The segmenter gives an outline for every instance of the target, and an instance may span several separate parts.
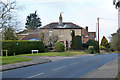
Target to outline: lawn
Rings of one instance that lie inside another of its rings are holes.
[[[44,56],[42,57],[47,56],[72,56],[80,54],[81,55],[86,54],[88,53],[75,51],[70,51],[68,52],[50,52],[40,53],[36,54],[38,53],[33,53],[33,55],[32,54],[28,54],[18,55],[20,56]]]
[[[1,60],[2,58],[2,62],[0,62],[0,66],[1,64],[4,65],[14,63],[22,62],[26,61],[30,61],[34,59],[32,59],[23,57],[20,56],[43,56],[41,57],[50,56],[70,56],[79,55],[77,54],[81,55],[88,54],[84,52],[72,51],[68,51],[70,52],[52,52],[38,53],[39,54],[35,53],[32,55],[31,53],[29,54],[25,54],[13,56],[4,57],[0,57]]]
[[[8,57],[0,57],[1,60],[2,58],[2,62],[0,62],[0,66],[1,64],[4,65],[14,63],[22,62],[26,61],[30,61],[34,59],[32,59],[23,57],[17,56],[10,56]]]

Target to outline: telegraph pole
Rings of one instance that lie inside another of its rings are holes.
[[[99,17],[97,18],[98,28],[98,54],[100,52],[99,49]]]

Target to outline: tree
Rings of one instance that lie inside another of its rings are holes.
[[[82,48],[82,43],[81,36],[75,36],[76,40],[76,48],[77,50],[81,50]]]
[[[76,42],[75,36],[75,32],[76,31],[72,30],[72,40],[71,47],[74,51],[76,48],[76,43],[75,40]]]
[[[119,28],[116,33],[112,34],[111,43],[111,48],[117,51],[120,51],[120,28]]]
[[[54,44],[53,45],[57,42],[58,38],[58,36],[56,35],[51,35],[49,38],[50,43]]]
[[[113,0],[113,6],[114,4],[117,10],[118,8],[118,28],[120,28],[120,0],[116,1],[117,0]]]
[[[17,40],[17,37],[15,36],[14,29],[13,29],[9,27],[10,28],[6,28],[3,34],[4,34],[4,40]]]
[[[93,46],[95,51],[97,52],[98,48],[98,44],[99,45],[97,41],[93,40],[88,40],[87,42],[88,46]]]
[[[11,33],[8,33],[7,31],[7,34],[6,34],[6,31],[6,30],[10,30],[10,28],[15,30],[14,31],[18,29],[16,28],[20,25],[18,25],[19,23],[15,15],[15,12],[13,11],[15,11],[17,7],[16,6],[16,1],[6,1],[8,0],[4,1],[5,0],[1,1],[0,2],[0,30],[2,34],[3,40],[5,37],[4,32],[5,34],[8,35],[12,34]],[[11,35],[12,36],[14,35]]]
[[[120,1],[117,2],[116,0],[113,0],[113,6],[114,4],[117,10],[118,6],[120,9]]]
[[[27,22],[25,24],[27,29],[35,29],[41,26],[41,21],[37,14],[37,11],[34,12],[36,13],[30,13],[32,14],[28,15],[26,20]]]
[[[106,47],[108,43],[108,41],[104,35],[101,41],[101,46],[102,46]]]
[[[45,38],[45,34],[43,32],[39,34],[41,35],[39,37],[40,41],[42,41],[44,43]]]

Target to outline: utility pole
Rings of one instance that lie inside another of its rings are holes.
[[[98,54],[100,52],[99,49],[99,17],[97,18],[98,28]]]

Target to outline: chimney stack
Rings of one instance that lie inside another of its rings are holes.
[[[62,19],[63,21],[62,14],[63,13],[60,13],[59,20],[59,25],[62,25]]]
[[[88,36],[88,26],[86,26],[86,36]]]

